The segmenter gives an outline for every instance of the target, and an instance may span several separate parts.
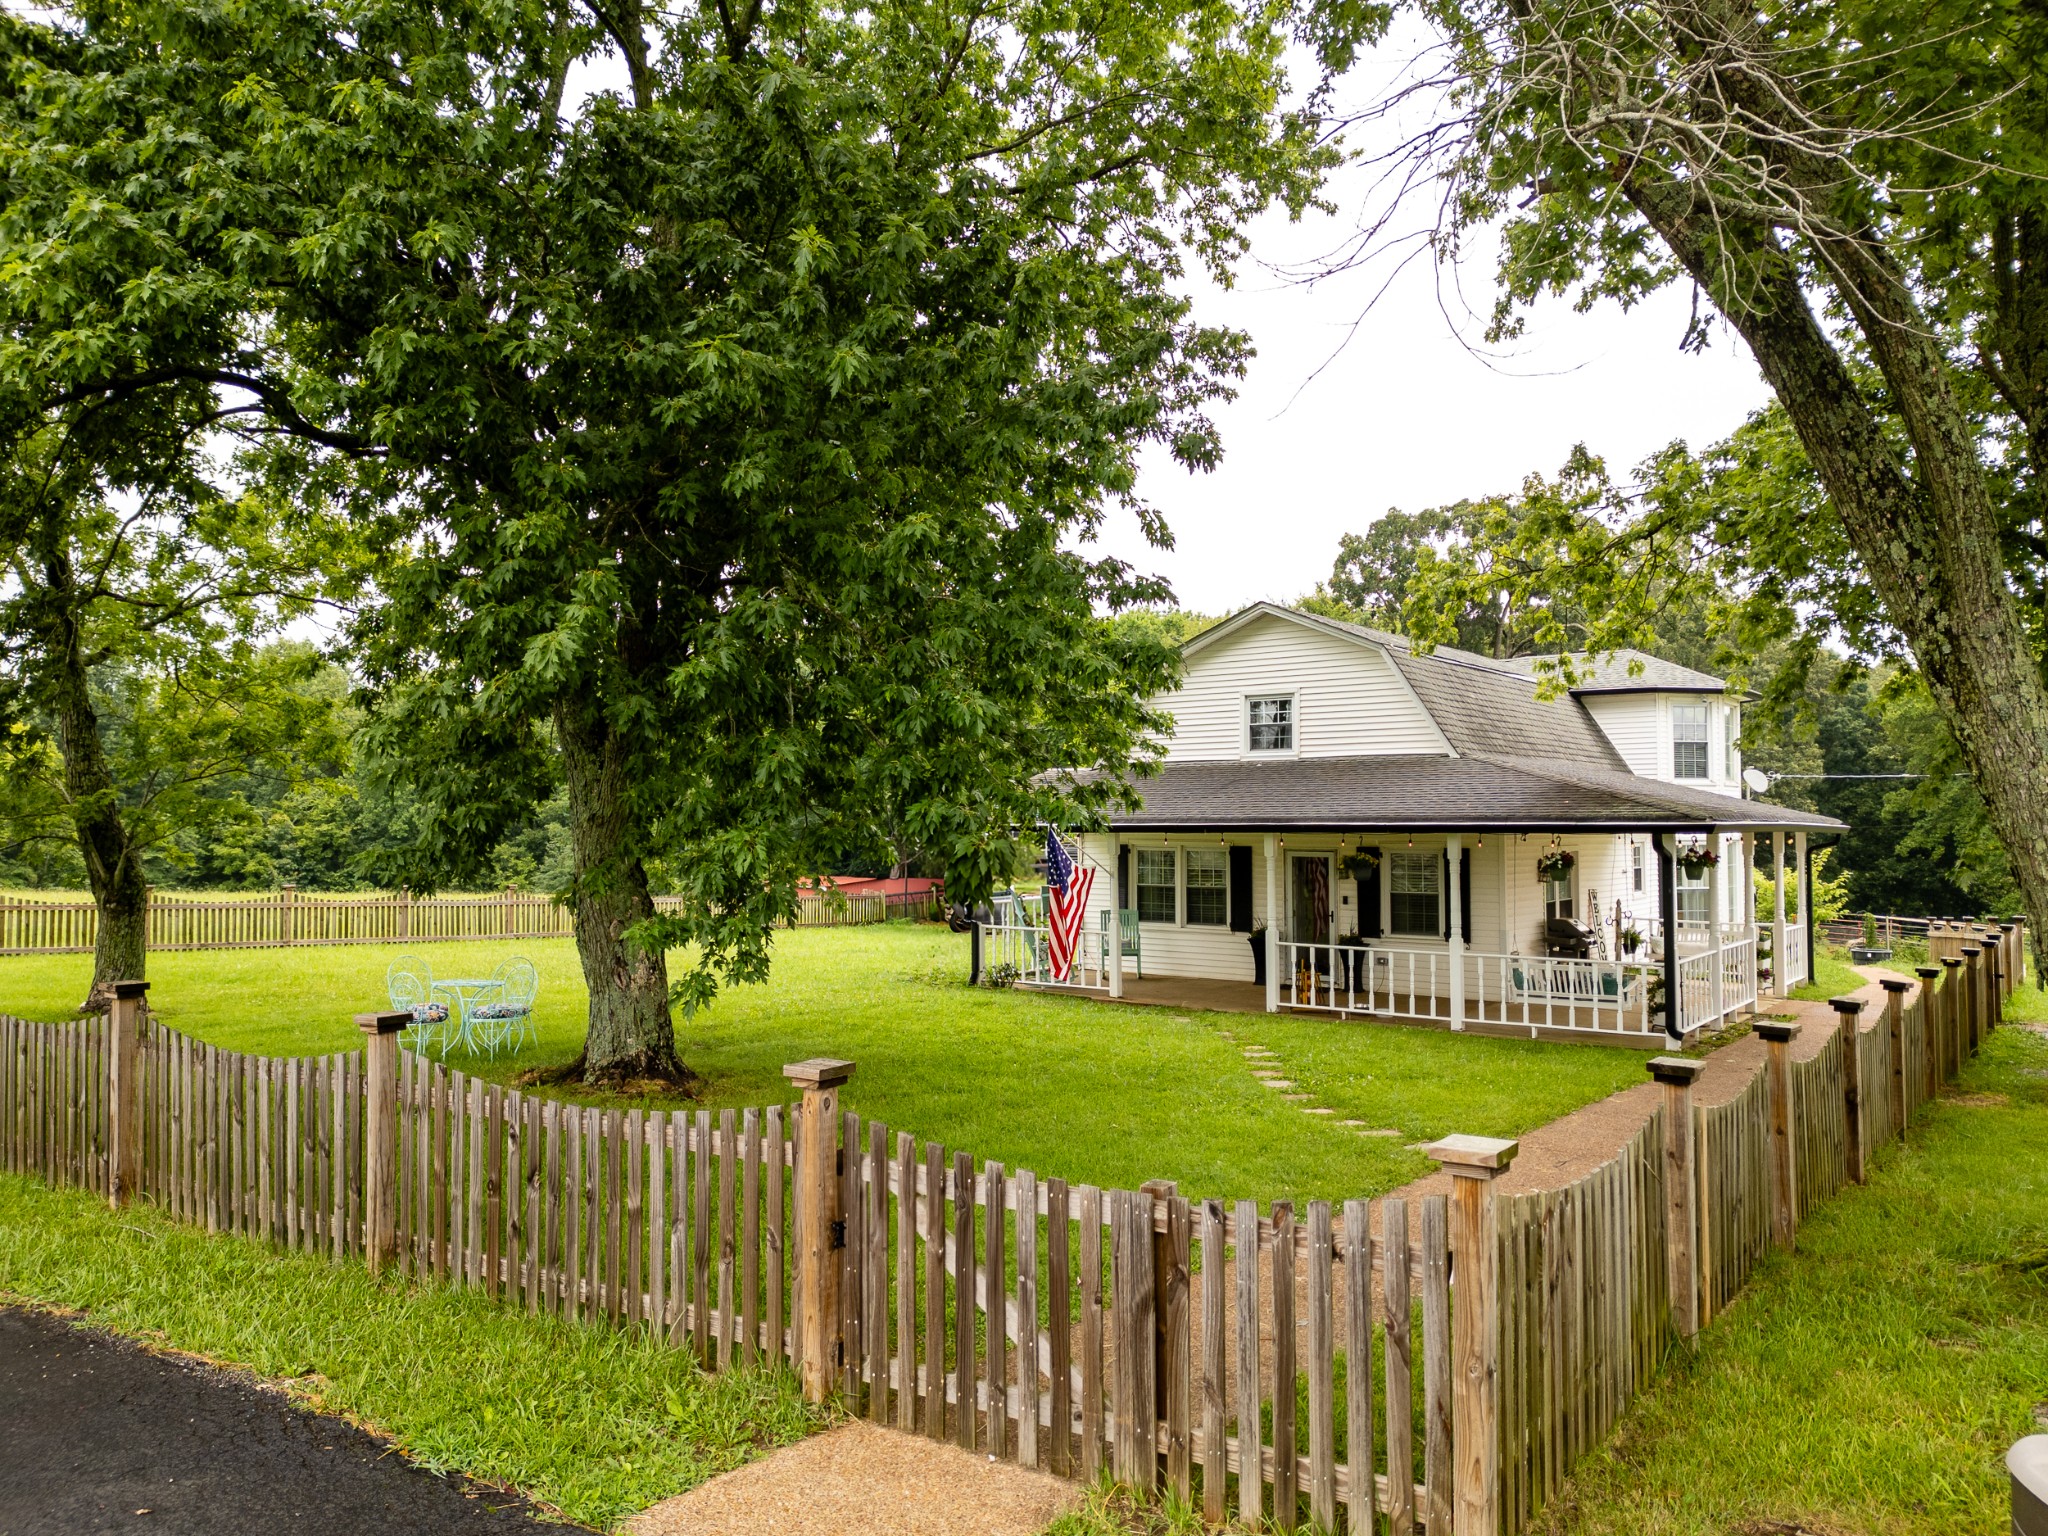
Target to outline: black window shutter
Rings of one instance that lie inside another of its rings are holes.
[[[1130,888],[1130,849],[1129,845],[1119,844],[1117,852],[1117,904],[1120,910],[1127,910],[1131,907]]]
[[[1461,931],[1464,943],[1469,947],[1473,939],[1473,913],[1470,850],[1461,850],[1459,888]]]
[[[1234,845],[1229,848],[1229,901],[1230,927],[1233,932],[1250,933],[1253,927],[1253,849],[1245,845]]]
[[[1382,936],[1381,915],[1381,848],[1361,848],[1360,853],[1372,861],[1358,880],[1358,899],[1359,907],[1358,930],[1362,937],[1377,938]]]
[[[1449,853],[1447,845],[1441,856],[1440,895],[1440,921],[1441,937],[1447,942],[1450,936],[1450,904],[1451,894]]]

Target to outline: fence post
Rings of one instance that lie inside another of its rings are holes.
[[[1865,1168],[1867,1152],[1861,1071],[1859,1021],[1863,1003],[1851,995],[1829,999],[1837,1015],[1837,1029],[1842,1042],[1846,1122],[1845,1174],[1852,1183],[1866,1183]]]
[[[281,886],[279,895],[280,909],[280,927],[281,943],[285,946],[290,946],[294,941],[294,916],[295,884],[287,882]]]
[[[108,1122],[109,1126],[109,1201],[116,1209],[133,1199],[140,1181],[141,1103],[139,1050],[143,999],[150,985],[144,980],[112,982],[112,999],[108,1016],[109,1048]]]
[[[2048,1536],[2048,1434],[2027,1436],[2010,1448],[2005,1462],[2011,1482],[2010,1509],[2012,1536]]]
[[[831,1398],[843,1364],[839,1254],[845,1245],[837,1089],[854,1074],[853,1062],[826,1058],[813,1058],[785,1066],[784,1077],[800,1088],[797,1195],[802,1214],[796,1254],[796,1322],[801,1342],[801,1384],[807,1401],[823,1404]],[[958,1198],[971,1205],[972,1194],[963,1190]],[[931,1199],[942,1201],[943,1191],[932,1191]],[[971,1414],[972,1403],[963,1405],[962,1414]]]
[[[1789,1251],[1794,1245],[1796,1233],[1796,1148],[1789,1068],[1789,1045],[1800,1033],[1801,1026],[1795,1022],[1760,1022],[1755,1030],[1767,1043],[1767,1087],[1772,1155],[1773,1233],[1778,1247]]]
[[[1959,1045],[1957,1061],[1958,1072],[1967,1057],[1974,1054],[1979,1044],[1981,1007],[1981,946],[1967,942],[1961,950],[1964,967],[1964,1027]]]
[[[1517,1141],[1453,1134],[1423,1149],[1452,1174],[1450,1243],[1455,1296],[1452,1318],[1452,1350],[1454,1490],[1452,1536],[1498,1536],[1500,1528],[1499,1361],[1500,1294],[1497,1279],[1497,1216],[1491,1184],[1517,1154]]]
[[[1962,1053],[1960,1046],[1962,1012],[1958,995],[1965,982],[1962,957],[1942,957],[1941,964],[1945,973],[1941,990],[1941,1031],[1940,1076],[1944,1083],[1960,1065]]]
[[[1664,1128],[1664,1181],[1666,1201],[1668,1284],[1672,1325],[1681,1339],[1690,1340],[1699,1332],[1698,1213],[1694,1153],[1693,1084],[1705,1067],[1701,1060],[1672,1056],[1657,1056],[1646,1064],[1653,1080],[1663,1086]]]
[[[1985,1034],[1995,1031],[2002,1021],[2006,992],[2004,976],[2005,958],[2002,936],[1988,929],[1985,944],[1986,951],[1987,983],[1985,994]]]
[[[1938,1000],[1936,983],[1943,972],[1938,963],[1914,968],[1921,987],[1922,1040],[1924,1067],[1924,1101],[1931,1101],[1937,1096],[1940,1079],[1938,1040]]]
[[[1912,983],[1896,978],[1884,978],[1879,982],[1885,994],[1886,1027],[1890,1044],[1891,1074],[1890,1092],[1891,1118],[1895,1134],[1903,1141],[1906,1124],[1906,1094],[1903,1019],[1904,995]]]
[[[397,1258],[396,1226],[397,1200],[398,1032],[415,1023],[409,1010],[355,1014],[354,1021],[365,1034],[364,1247],[369,1273],[378,1275]]]

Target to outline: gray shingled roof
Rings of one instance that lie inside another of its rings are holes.
[[[1637,777],[1626,771],[1489,755],[1457,757],[1410,755],[1268,761],[1174,761],[1136,786],[1144,801],[1138,812],[1112,814],[1109,825],[1121,831],[1450,830],[1674,830],[1704,826],[1837,830],[1842,824],[1824,816]]]
[[[1727,692],[1727,681],[1639,651],[1622,649],[1611,656],[1577,653],[1569,657],[1578,680],[1570,690],[1573,694],[1643,692]],[[1499,665],[1533,676],[1540,664],[1551,657],[1525,656],[1502,661]]]
[[[1405,636],[1310,614],[1313,621],[1363,638],[1383,648],[1457,754],[1505,753],[1542,757],[1589,767],[1627,771],[1625,762],[1584,708],[1573,697],[1540,698],[1532,671],[1448,646],[1419,654]]]

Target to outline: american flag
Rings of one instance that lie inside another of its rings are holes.
[[[1067,981],[1079,945],[1094,874],[1091,868],[1077,866],[1056,833],[1048,831],[1046,845],[1046,873],[1049,898],[1050,957],[1054,980]]]

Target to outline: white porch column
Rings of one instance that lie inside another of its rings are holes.
[[[1447,905],[1448,913],[1451,1029],[1462,1030],[1465,1022],[1465,977],[1463,967],[1465,936],[1462,929],[1461,875],[1462,859],[1462,835],[1454,832],[1448,835],[1446,844],[1448,878]]]
[[[1725,932],[1725,917],[1721,860],[1727,855],[1726,841],[1718,829],[1710,829],[1705,839],[1707,847],[1718,857],[1707,868],[1709,922],[1708,951],[1710,970],[1708,1000],[1712,1019],[1717,1025],[1725,1010],[1723,940]]]
[[[1788,974],[1785,868],[1785,835],[1783,829],[1776,829],[1771,833],[1772,847],[1772,876],[1774,888],[1773,937],[1773,995],[1784,997],[1789,995],[1791,984]]]
[[[1117,879],[1121,855],[1121,835],[1111,833],[1109,849],[1110,920],[1107,963],[1109,996],[1113,999],[1120,999],[1123,994],[1123,974],[1121,940],[1121,893]]]
[[[1797,883],[1797,921],[1805,931],[1805,941],[1803,949],[1807,960],[1800,976],[1788,979],[1791,985],[1803,985],[1809,977],[1803,972],[1812,966],[1815,958],[1814,951],[1815,932],[1811,917],[1811,893],[1808,888],[1807,872],[1808,858],[1808,835],[1804,830],[1794,833],[1794,870]]]
[[[1275,834],[1264,837],[1264,856],[1266,879],[1266,921],[1265,938],[1267,958],[1266,975],[1266,1012],[1278,1012],[1280,987],[1279,972],[1280,877]]]
[[[1751,1013],[1755,1014],[1760,986],[1757,979],[1755,902],[1754,897],[1754,832],[1746,829],[1740,836],[1742,876],[1736,884],[1736,898],[1741,904],[1739,930],[1742,942],[1747,945],[1749,1006]]]

